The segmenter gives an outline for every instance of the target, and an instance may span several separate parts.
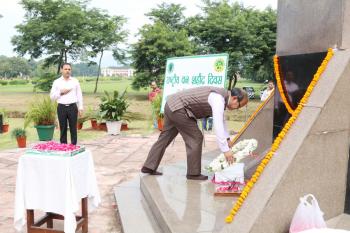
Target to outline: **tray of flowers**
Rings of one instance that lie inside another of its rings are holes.
[[[214,173],[212,183],[215,184],[215,189],[214,196],[232,196],[237,195],[241,193],[245,185],[244,176],[244,163],[241,162],[241,160],[251,155],[253,151],[257,148],[258,142],[254,139],[245,139],[235,144],[231,149],[234,155],[235,161],[233,164],[229,164],[226,159],[223,153],[222,153],[211,162],[206,168],[207,171]]]
[[[70,157],[76,155],[85,151],[85,147],[71,144],[63,144],[52,141],[48,141],[50,142],[36,144],[31,148],[26,151],[27,154],[34,154],[50,156],[59,156]]]

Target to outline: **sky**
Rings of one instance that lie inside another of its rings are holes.
[[[135,35],[138,31],[144,24],[149,22],[147,18],[144,14],[148,12],[153,8],[165,1],[159,0],[91,0],[89,6],[106,10],[111,15],[123,15],[127,20],[124,29],[129,31],[128,43],[133,43],[137,41],[137,37]],[[0,0],[0,13],[3,17],[0,20],[0,55],[11,56],[16,56],[11,43],[11,39],[16,33],[15,25],[21,24],[23,21],[24,11],[19,3],[21,0]],[[193,16],[201,12],[199,6],[203,5],[201,0],[166,0],[165,3],[173,3],[180,4],[186,8],[184,12],[186,17]],[[273,9],[277,9],[277,0],[237,0],[237,2],[241,2],[246,6],[251,6],[257,9],[263,9],[270,5]],[[102,66],[117,66],[117,62],[112,57],[111,53],[107,51],[102,61]]]

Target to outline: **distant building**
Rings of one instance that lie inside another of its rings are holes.
[[[101,68],[101,75],[105,77],[110,76],[115,76],[128,77],[128,78],[133,76],[134,69],[133,69],[130,67],[125,66],[123,67],[109,67]]]

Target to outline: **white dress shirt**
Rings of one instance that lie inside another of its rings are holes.
[[[62,75],[60,78],[56,79],[53,83],[53,85],[50,94],[50,98],[53,100],[57,100],[57,103],[62,104],[68,104],[77,103],[78,108],[79,110],[83,110],[83,102],[82,93],[79,82],[76,78],[70,77],[67,81]],[[67,94],[61,95],[61,90],[63,90],[64,89],[72,89]]]
[[[261,96],[261,101],[265,101],[270,95],[272,93],[273,89],[269,90],[268,89],[264,90],[262,95]]]
[[[208,97],[208,102],[212,109],[213,120],[214,128],[218,145],[220,149],[223,153],[229,151],[230,149],[228,145],[227,138],[229,138],[229,136],[224,115],[225,105],[225,101],[223,96],[217,93],[213,92],[211,92]]]

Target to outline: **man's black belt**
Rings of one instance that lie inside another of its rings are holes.
[[[64,106],[67,107],[71,106],[76,105],[76,103],[66,104],[62,104],[58,103],[58,105]]]

